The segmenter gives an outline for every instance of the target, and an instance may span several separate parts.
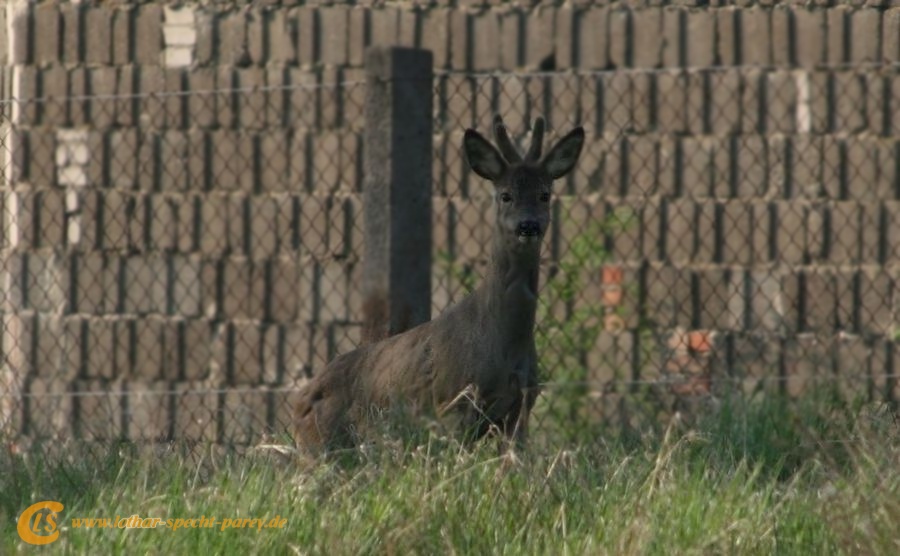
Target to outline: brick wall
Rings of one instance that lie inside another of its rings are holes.
[[[287,421],[286,393],[280,391],[358,341],[361,151],[363,51],[371,43],[431,48],[440,76],[435,85],[435,247],[476,272],[484,262],[486,191],[465,169],[457,146],[465,126],[485,127],[498,110],[518,135],[526,131],[525,121],[544,113],[554,134],[582,122],[592,137],[577,174],[562,187],[549,252],[557,260],[587,223],[627,209],[637,222],[605,237],[611,271],[588,277],[586,289],[624,321],[601,334],[589,356],[596,381],[622,376],[624,362],[642,361],[640,375],[652,378],[674,367],[763,374],[829,373],[849,361],[874,376],[893,362],[897,205],[898,72],[880,66],[900,59],[900,2],[568,2],[270,2],[179,3],[177,10],[158,2],[6,2],[0,13],[3,107],[2,262],[3,388],[36,397],[3,397],[5,426],[26,434],[194,438],[244,442]],[[436,262],[433,303],[438,311],[461,294],[455,278]],[[497,70],[562,71],[554,76],[490,77],[469,74]],[[642,332],[649,322],[657,333],[650,341]],[[882,378],[874,387],[883,391],[893,386]],[[601,295],[619,287],[623,296]],[[803,358],[808,349],[825,355]]]

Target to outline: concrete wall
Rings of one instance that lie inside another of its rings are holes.
[[[435,248],[477,271],[484,259],[486,191],[465,169],[457,146],[465,126],[485,128],[498,110],[518,135],[538,113],[549,117],[553,137],[576,123],[585,123],[591,140],[577,174],[562,187],[550,254],[558,259],[588,222],[629,209],[638,222],[604,239],[611,256],[605,271],[586,279],[584,301],[605,303],[611,323],[589,355],[592,380],[619,378],[635,359],[647,379],[667,373],[828,374],[837,366],[878,374],[893,365],[898,208],[897,147],[900,75],[877,64],[900,59],[900,2],[469,2],[182,2],[175,9],[158,2],[6,2],[0,13],[3,107],[2,259],[3,388],[39,397],[3,399],[6,426],[30,435],[169,437],[245,441],[286,421],[285,387],[359,341],[360,176],[364,47],[375,43],[431,48],[436,68],[448,72],[435,83]],[[433,279],[436,312],[461,295],[458,283],[439,266]],[[476,77],[460,71],[563,70],[556,76]],[[889,390],[894,383],[852,382],[851,388]],[[52,396],[69,391],[101,391],[97,396]]]

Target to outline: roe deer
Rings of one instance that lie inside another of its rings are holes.
[[[372,410],[404,408],[417,412],[429,412],[443,421],[453,418],[453,425],[474,440],[484,435],[492,427],[497,427],[507,438],[521,443],[525,439],[528,417],[538,394],[538,363],[534,335],[541,243],[550,222],[551,183],[572,170],[581,152],[585,135],[581,126],[567,134],[542,158],[544,119],[535,120],[531,146],[523,158],[510,139],[499,115],[492,122],[497,148],[476,131],[467,129],[462,145],[469,165],[477,175],[493,182],[495,215],[492,254],[484,282],[474,292],[438,317],[402,333],[338,356],[302,390],[295,414],[295,440],[300,448],[313,451],[349,445],[355,434],[365,429]]]

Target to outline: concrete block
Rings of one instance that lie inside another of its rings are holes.
[[[859,305],[858,309],[859,321],[859,332],[863,334],[879,336],[892,334],[894,326],[894,313],[892,305],[896,289],[896,277],[883,269],[863,267],[858,274]]]
[[[260,441],[263,433],[268,431],[267,419],[269,404],[269,392],[262,389],[252,391],[240,390],[226,393],[221,399],[221,413],[219,441],[228,443],[249,445]]]
[[[608,12],[608,34],[609,32],[608,41],[609,64],[617,68],[624,68],[631,67],[633,50],[632,45],[633,37],[631,32],[632,26],[632,15],[630,10],[623,10],[612,10]]]
[[[677,133],[685,131],[687,127],[686,114],[687,91],[685,75],[679,72],[662,72],[657,76],[658,104],[656,112],[660,130],[665,133]]]
[[[137,160],[138,136],[136,131],[126,129],[113,131],[109,135],[109,173],[112,186],[118,189],[130,189],[135,186],[137,175]]]
[[[496,13],[489,11],[471,17],[473,46],[473,68],[477,71],[487,71],[496,69],[501,63],[501,46],[500,23]]]
[[[190,384],[178,384],[175,389],[179,392],[175,395],[173,436],[177,439],[182,439],[193,442],[211,443],[216,441],[217,437],[218,407],[218,397],[216,393],[203,390],[197,390],[197,386]]]
[[[860,261],[861,250],[860,237],[861,230],[860,223],[861,213],[859,203],[852,201],[838,201],[831,205],[829,227],[829,260],[837,265],[854,264]]]
[[[771,33],[770,10],[762,8],[750,8],[740,10],[738,18],[741,28],[741,45],[742,63],[748,65],[767,65],[771,63]]]
[[[802,293],[804,301],[802,319],[802,329],[808,331],[830,332],[836,324],[837,298],[837,282],[833,272],[822,269],[811,269],[801,274]]]
[[[262,380],[262,332],[259,324],[248,322],[234,322],[231,328],[232,372],[230,383],[238,385],[253,384],[259,384]]]
[[[689,67],[709,67],[715,63],[715,42],[716,38],[715,23],[715,14],[711,11],[693,11],[686,14],[685,29],[688,38],[684,42],[686,50],[686,62]]]
[[[661,8],[650,7],[646,9],[632,12],[632,27],[634,39],[633,44],[633,66],[641,68],[652,68],[659,67],[662,62],[663,38],[663,12]]]
[[[115,323],[114,319],[98,318],[93,318],[86,321],[87,328],[85,353],[86,357],[85,374],[86,378],[112,379],[116,377],[117,371],[115,356]]]
[[[322,6],[318,11],[321,33],[321,60],[323,64],[338,66],[346,65],[349,60],[349,32],[350,10],[346,5]]]
[[[798,95],[796,80],[792,73],[785,71],[778,71],[769,74],[767,80],[766,101],[767,111],[766,130],[775,133],[792,133],[796,130]]]
[[[863,131],[866,126],[866,102],[864,77],[850,72],[835,72],[832,77],[835,97],[842,100],[834,104],[834,119],[835,131],[850,133]]]
[[[666,234],[664,238],[666,256],[668,260],[676,263],[689,261],[693,258],[695,251],[696,206],[691,199],[672,199],[665,204],[666,224]]]
[[[823,163],[822,170],[822,188],[826,197],[836,199],[841,198],[844,194],[844,178],[843,173],[844,165],[844,141],[840,137],[830,134],[822,136]]]
[[[133,256],[124,260],[124,307],[126,312],[140,314],[166,312],[168,304],[167,295],[168,270],[165,257],[160,256]]]
[[[137,441],[163,441],[169,439],[172,433],[171,394],[167,393],[170,388],[167,382],[151,381],[129,381],[124,387],[125,394],[124,423],[126,434],[129,439]]]
[[[189,145],[187,134],[181,131],[165,131],[160,134],[159,150],[161,162],[160,177],[160,189],[165,192],[184,191],[188,190],[188,149]]]
[[[63,324],[63,348],[64,368],[68,377],[84,377],[86,354],[84,349],[87,330],[86,324],[87,320],[80,316],[65,316]]]
[[[113,11],[105,7],[86,8],[84,15],[85,27],[91,31],[86,33],[85,50],[85,61],[90,64],[105,65],[111,65],[113,48],[112,41],[112,17]]]
[[[792,42],[792,35],[795,29],[790,10],[787,6],[778,6],[771,10],[770,26],[772,43],[771,48],[772,61],[774,65],[783,67],[795,65],[796,55],[795,48]]]
[[[877,144],[870,139],[851,136],[846,139],[844,146],[844,169],[846,198],[856,200],[875,200],[893,196],[893,187],[886,191],[878,191],[878,157]]]
[[[84,12],[83,7],[68,3],[64,3],[59,6],[59,12],[62,19],[61,60],[68,64],[76,64],[81,62],[81,57],[83,53],[83,43],[85,40],[85,34],[83,31],[83,20]]]
[[[609,37],[608,16],[609,12],[606,6],[596,6],[581,12],[578,18],[578,26],[579,32],[577,36],[578,43],[577,47],[580,67],[587,69],[605,69],[609,63],[609,50],[608,43]]]
[[[30,403],[25,411],[25,427],[29,435],[38,439],[60,439],[71,438],[74,433],[72,429],[75,418],[73,396],[67,395],[71,387],[69,381],[53,378],[31,380],[28,386],[28,390]]]
[[[773,269],[761,269],[748,271],[748,320],[747,325],[748,329],[765,333],[783,334],[789,325],[785,320],[789,317],[786,297],[783,290],[783,276],[781,271]]]
[[[524,51],[524,56],[526,67],[533,68],[544,68],[548,60],[552,57],[554,48],[553,33],[555,24],[556,10],[551,7],[542,7],[541,9],[535,10],[528,14],[525,24],[526,36]]]
[[[795,40],[796,60],[799,66],[808,69],[812,69],[825,61],[827,32],[825,11],[818,9],[810,9],[798,6],[791,8],[796,36]]]
[[[882,59],[886,62],[895,62],[900,61],[900,8],[892,8],[884,11],[882,18]]]
[[[112,64],[116,66],[125,66],[131,64],[133,57],[132,47],[133,27],[133,10],[129,9],[121,9],[113,11],[112,20]]]
[[[775,247],[775,253],[776,259],[790,265],[803,264],[806,248],[805,203],[785,201],[776,201],[774,207]]]
[[[850,10],[848,6],[838,5],[838,6],[827,9],[826,15],[827,33],[827,62],[832,65],[844,63],[849,59],[850,47],[848,39],[850,26],[848,21]]]
[[[35,247],[60,248],[65,245],[66,218],[65,201],[65,193],[59,190],[44,190],[38,192],[35,201],[35,209],[37,213],[37,218],[35,230]]]
[[[269,196],[254,196],[249,199],[249,224],[248,253],[255,260],[266,259],[276,254],[278,249],[277,224],[278,206],[273,198]]]
[[[733,134],[740,131],[742,106],[741,105],[741,88],[742,82],[740,74],[735,71],[728,71],[720,73],[713,73],[708,76],[709,84],[709,103],[707,109],[712,132],[721,135]]]
[[[135,61],[141,65],[160,65],[161,61],[160,56],[163,45],[162,19],[163,11],[161,5],[147,4],[137,9],[134,23],[135,43]]]
[[[289,12],[289,17],[288,24],[293,27],[293,36],[296,40],[295,44],[295,48],[297,55],[297,59],[301,65],[309,65],[314,64],[317,60],[319,44],[318,29],[318,14],[315,7],[303,6]]]
[[[860,9],[853,11],[850,15],[850,36],[851,40],[849,58],[851,62],[875,62],[880,60],[881,52],[881,38],[878,31],[881,27],[881,9]]]
[[[712,140],[707,138],[697,139],[690,137],[685,137],[681,142],[680,148],[682,164],[682,171],[681,182],[684,195],[694,198],[710,197],[712,189],[712,168],[711,168],[714,145]]]
[[[664,264],[651,263],[647,268],[644,282],[646,286],[644,311],[645,317],[663,327],[675,326],[680,323],[689,324],[693,316],[692,283],[691,273],[682,267],[677,267]]]
[[[422,13],[422,47],[432,51],[435,68],[447,68],[450,61],[450,36],[449,32],[450,10],[438,7]],[[351,12],[350,60],[352,65],[361,66],[363,62],[363,48],[364,44],[360,44],[360,36],[365,36],[360,32],[358,20],[362,20],[367,11],[358,9]],[[504,47],[502,55],[505,61],[507,54],[505,48],[507,42],[502,42]],[[506,37],[507,29],[504,22],[503,29],[503,37]],[[504,69],[513,69],[504,65]]]
[[[63,333],[63,318],[59,315],[39,314],[35,314],[35,319],[33,323],[35,332],[33,336],[33,354],[34,370],[38,376],[50,378],[71,378],[65,376],[66,370],[64,366],[63,351],[64,338]]]
[[[721,64],[726,66],[737,65],[740,63],[739,51],[740,39],[738,32],[739,25],[738,18],[739,11],[734,9],[725,7],[714,11],[713,14],[716,19],[715,25],[717,30],[716,37],[716,49]]]
[[[760,133],[764,131],[767,99],[766,100],[767,73],[756,69],[740,70],[743,82],[743,89],[741,97],[743,108],[741,115],[742,120],[741,128],[744,133]]]
[[[52,64],[60,60],[60,52],[62,33],[61,17],[57,4],[41,4],[34,7],[33,12],[35,37],[41,37],[34,41],[34,52],[35,62],[40,65]],[[19,28],[17,34],[26,30]]]

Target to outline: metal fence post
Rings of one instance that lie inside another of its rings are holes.
[[[432,88],[433,84],[432,53],[426,50],[390,47],[372,47],[366,53],[367,88],[365,104],[363,207],[364,211],[363,306],[363,342],[377,341],[429,320],[431,311],[432,141]]]

